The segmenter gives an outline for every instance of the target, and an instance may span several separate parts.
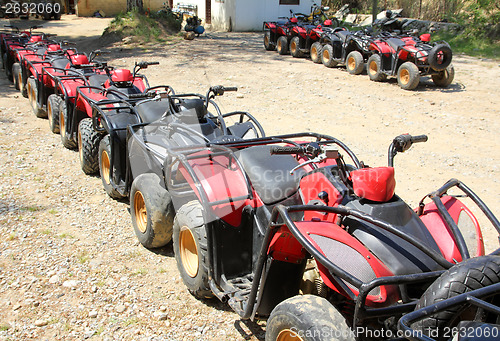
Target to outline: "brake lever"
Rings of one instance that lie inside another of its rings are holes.
[[[309,164],[313,163],[317,163],[321,162],[326,159],[327,159],[327,157],[326,153],[323,153],[319,155],[318,156],[303,163],[298,165],[291,170],[290,171],[290,175],[294,175],[293,174],[296,170],[301,168]]]

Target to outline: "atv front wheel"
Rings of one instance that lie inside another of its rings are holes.
[[[318,64],[322,63],[321,57],[322,51],[322,46],[320,42],[316,42],[311,45],[310,54],[311,59],[314,63]]]
[[[156,174],[150,173],[146,173],[138,176],[132,183],[130,195],[130,210],[134,231],[140,243],[147,248],[156,248],[164,246],[171,241],[173,220],[175,213],[171,197],[167,190],[160,185],[160,179]]]
[[[33,111],[37,118],[45,118],[47,117],[47,113],[42,109],[38,101],[38,93],[36,81],[33,77],[28,78],[27,86],[28,98]]]
[[[112,178],[111,173],[113,173],[113,180],[118,177],[115,176],[117,171],[116,167],[113,167],[113,172],[111,172],[111,160],[112,154],[110,140],[110,135],[108,134],[102,138],[99,145],[99,168],[100,174],[104,189],[109,196],[114,199],[121,199],[125,197],[116,190],[111,183]]]
[[[18,63],[14,63],[12,67],[13,79],[14,86],[16,90],[20,90],[20,88],[22,92],[22,80],[21,65]]]
[[[368,73],[370,80],[378,82],[386,80],[387,76],[386,74],[382,72],[382,67],[381,58],[379,54],[372,54],[367,61]]]
[[[452,297],[500,282],[500,256],[489,255],[478,257],[468,259],[455,265],[445,272],[433,283],[429,286],[420,299],[415,309],[416,310],[423,308]],[[453,306],[446,310],[441,311],[413,324],[412,329],[420,331],[425,335],[431,335],[437,340],[443,340],[445,330],[451,330],[457,326],[460,321],[464,320],[471,321],[481,317],[482,322],[490,316],[485,312],[478,314],[478,308],[472,305],[466,304],[459,306]],[[500,297],[500,293],[487,299],[498,304]],[[438,334],[438,338],[434,337]]]
[[[271,36],[270,31],[266,31],[264,34],[264,46],[267,51],[272,51],[276,49],[275,45],[271,42]]]
[[[446,87],[450,85],[454,78],[454,68],[452,64],[450,64],[445,70],[441,71],[436,75],[432,75],[432,79],[435,85],[439,87]]]
[[[69,133],[68,130],[67,122],[69,122],[68,117],[69,119],[69,113],[67,109],[65,101],[64,100],[60,102],[59,111],[59,125],[60,131],[61,141],[64,147],[68,149],[75,149],[77,146],[77,144]]]
[[[355,341],[354,334],[347,324],[345,319],[335,307],[324,298],[313,295],[299,295],[287,299],[276,306],[273,310],[267,322],[265,341],[287,340],[306,341],[329,341],[333,340],[344,341]]]
[[[296,36],[292,38],[290,44],[290,53],[293,57],[298,58],[304,57],[303,56],[303,54],[301,50],[300,49],[300,38],[297,36]]]
[[[277,52],[281,55],[285,55],[289,53],[288,48],[288,41],[286,37],[285,36],[281,36],[278,38],[277,45]]]
[[[333,54],[333,47],[330,45],[328,44],[323,47],[323,48],[321,56],[322,56],[322,62],[325,66],[330,68],[334,67],[339,63],[333,59],[334,55]]]
[[[362,73],[364,68],[364,62],[362,54],[358,51],[353,51],[348,54],[346,61],[346,68],[349,73],[354,75],[358,75]]]
[[[418,67],[414,63],[410,62],[405,62],[400,66],[398,70],[397,77],[398,83],[401,88],[407,90],[411,90],[415,89],[418,85],[420,80],[420,75]]]
[[[99,148],[99,143],[102,136],[101,134],[94,130],[91,118],[86,118],[81,120],[78,127],[78,142],[79,156],[81,168],[86,175],[96,174],[99,170],[99,156],[98,152]]]
[[[192,294],[199,298],[208,298],[213,296],[208,283],[208,261],[207,240],[205,223],[203,217],[203,209],[201,205],[198,201],[191,201],[181,207],[178,211],[174,220],[173,235],[173,244],[176,263],[182,279],[184,283]]]
[[[60,132],[59,123],[59,116],[60,102],[63,101],[62,98],[55,94],[51,94],[48,98],[47,109],[47,113],[48,117],[49,127],[52,132],[56,134]]]

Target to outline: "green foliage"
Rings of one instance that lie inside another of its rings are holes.
[[[106,30],[107,33],[116,33],[123,37],[130,36],[137,40],[146,42],[155,41],[164,42],[167,35],[180,31],[181,21],[170,15],[164,15],[156,14],[149,16],[142,14],[138,10],[133,10],[128,12],[119,14],[115,17]]]
[[[464,33],[458,35],[447,32],[439,32],[433,35],[433,41],[442,40],[447,41],[450,45],[454,54],[464,53],[468,55],[496,59],[500,59],[500,43],[486,39],[468,35]]]

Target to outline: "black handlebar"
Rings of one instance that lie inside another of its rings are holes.
[[[270,149],[270,154],[303,154],[306,152],[306,148],[301,146],[272,146]]]
[[[136,63],[135,65],[142,69],[144,69],[151,65],[159,65],[159,62],[148,62],[144,61],[142,62]]]
[[[413,136],[408,134],[404,134],[396,137],[393,141],[389,147],[388,156],[388,163],[389,167],[393,167],[394,158],[398,152],[404,152],[409,149],[412,145],[414,143],[426,142],[428,139],[427,135],[421,135]]]

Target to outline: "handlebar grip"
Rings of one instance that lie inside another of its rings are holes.
[[[412,143],[416,143],[425,142],[428,140],[428,136],[426,135],[419,135],[417,136],[412,136],[411,139]]]
[[[239,89],[236,87],[224,87],[223,90],[227,92],[228,91],[236,91]]]
[[[302,154],[305,152],[304,148],[299,146],[295,146],[291,147],[292,146],[272,146],[270,150],[270,154]]]
[[[144,98],[149,96],[149,94],[147,93],[142,93],[138,94],[131,94],[127,96],[131,99],[140,98]]]
[[[161,63],[157,62],[147,62],[147,65],[158,65]]]

